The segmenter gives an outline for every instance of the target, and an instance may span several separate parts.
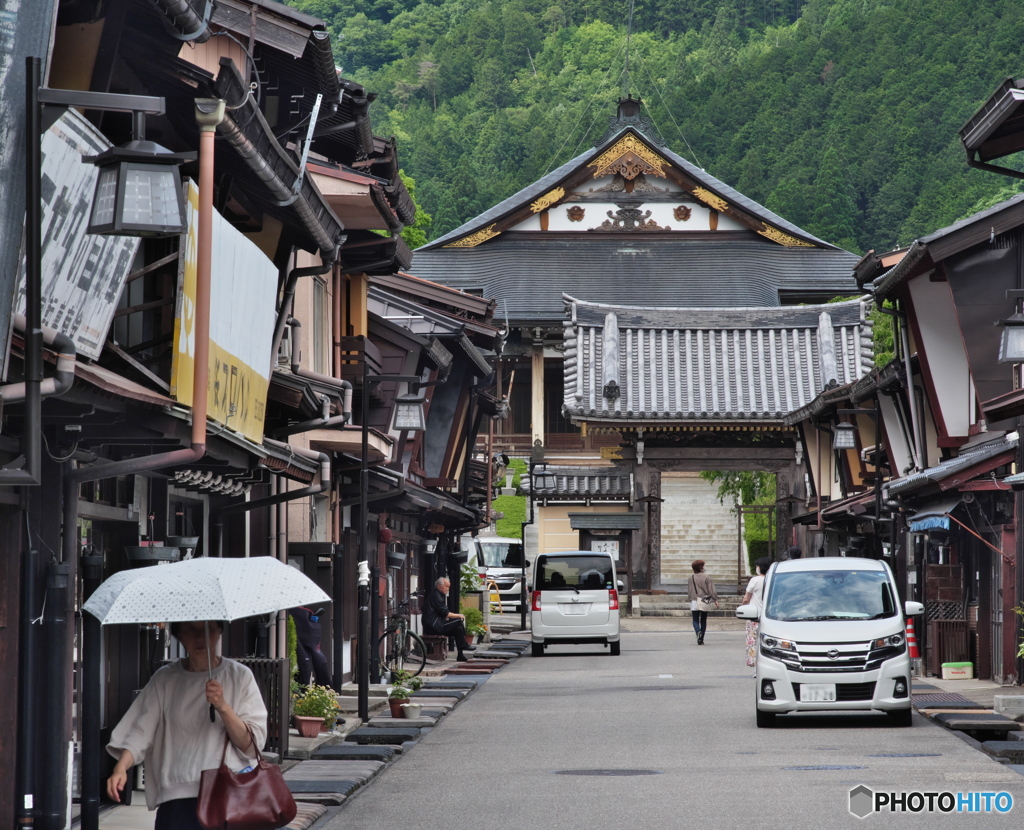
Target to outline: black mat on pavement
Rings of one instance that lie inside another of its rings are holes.
[[[416,741],[420,736],[421,730],[417,728],[387,728],[361,727],[349,733],[346,737],[345,742],[360,744],[375,744],[392,745],[401,744],[408,741]]]
[[[306,781],[286,780],[287,785],[292,793],[327,793],[348,795],[360,786],[361,782],[352,780],[312,780]]]
[[[381,745],[369,745],[365,746],[353,744],[341,744],[322,747],[311,753],[310,760],[374,760],[386,762],[392,759],[396,755],[396,750],[393,746]]]

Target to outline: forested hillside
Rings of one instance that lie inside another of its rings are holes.
[[[716,0],[635,0],[627,80],[672,149],[798,225],[856,252],[889,249],[944,225],[1023,188],[1023,182],[968,168],[956,132],[1005,76],[1024,77],[1024,4],[1019,0]],[[433,217],[431,239],[450,230],[599,141],[626,83],[628,0],[291,0],[291,4],[329,22],[342,72],[380,95],[372,110],[376,133],[397,135],[403,169],[416,180],[418,201]]]

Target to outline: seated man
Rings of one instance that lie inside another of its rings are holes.
[[[468,660],[464,652],[475,650],[475,647],[466,645],[465,616],[448,610],[447,597],[450,587],[450,580],[443,577],[436,580],[435,588],[428,597],[422,613],[425,633],[453,637],[457,647],[457,660],[461,662]]]

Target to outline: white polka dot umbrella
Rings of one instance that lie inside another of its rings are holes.
[[[196,558],[175,563],[119,572],[102,583],[82,608],[105,624],[120,624],[219,620],[230,621],[305,605],[331,602],[331,598],[299,570],[267,556],[244,558]],[[208,662],[208,670],[212,679],[212,664]],[[212,703],[209,717],[214,720]]]
[[[119,624],[219,620],[230,621],[310,604],[331,602],[331,598],[303,573],[269,556],[244,558],[196,558],[175,563],[119,572],[102,583],[82,607],[105,624]]]

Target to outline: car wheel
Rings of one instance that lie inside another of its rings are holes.
[[[775,726],[776,713],[765,712],[758,709],[756,712],[756,723],[758,728],[771,728]]]
[[[887,711],[890,725],[894,727],[911,727],[913,722],[912,717],[912,707],[905,709]]]
[[[620,641],[610,642],[610,652],[611,656],[616,656],[620,655]]]
[[[543,656],[544,652],[544,647],[543,643],[532,642],[532,656],[537,657]]]

